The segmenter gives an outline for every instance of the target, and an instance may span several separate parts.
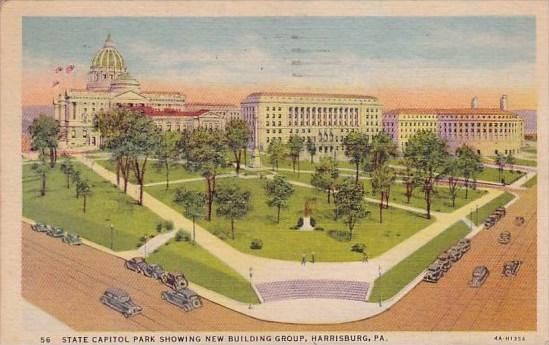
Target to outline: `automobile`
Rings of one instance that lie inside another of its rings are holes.
[[[131,299],[128,293],[124,290],[117,288],[108,288],[101,297],[100,300],[102,303],[120,312],[123,316],[127,318],[133,316],[142,312],[142,307],[134,303]]]
[[[521,216],[517,216],[516,218],[515,216],[515,220],[514,222],[516,226],[520,226],[524,224],[525,222],[525,218]]]
[[[64,236],[65,232],[62,228],[49,226],[46,232],[46,234],[50,236],[55,238],[59,238]]]
[[[484,225],[484,229],[488,230],[489,229],[493,226],[495,225],[496,221],[491,219],[487,219],[486,221],[485,219]]]
[[[138,273],[144,273],[148,266],[146,262],[143,257],[135,257],[131,259],[126,261],[125,264],[126,268],[127,268]]]
[[[156,279],[161,279],[161,276],[165,273],[164,269],[160,265],[156,264],[147,264],[147,265],[144,271],[142,272],[145,276]]]
[[[479,287],[485,282],[488,277],[489,273],[489,271],[486,266],[477,266],[473,271],[472,275],[472,279],[469,282],[469,286],[474,288],[478,288]]]
[[[450,257],[449,256],[447,252],[445,252],[438,256],[437,264],[438,263],[440,264],[443,271],[446,272],[450,269],[451,265]]]
[[[461,248],[456,245],[450,248],[447,253],[452,264],[458,261],[463,255],[463,251],[462,253]]]
[[[62,239],[62,241],[65,243],[72,245],[81,245],[82,243],[80,236],[77,234],[70,233],[66,232]]]
[[[428,267],[424,276],[423,281],[429,282],[431,283],[435,283],[443,277],[444,273],[444,272],[440,264],[434,263]]]
[[[180,288],[185,288],[188,286],[188,282],[184,275],[182,273],[176,272],[164,272],[161,276],[160,278],[162,282],[163,283],[167,286],[175,290],[182,289]]]
[[[470,250],[471,244],[471,240],[469,239],[461,239],[458,243],[457,245],[460,249],[463,255],[465,253]]]
[[[200,297],[193,291],[187,288],[181,288],[183,289],[165,291],[161,293],[161,298],[181,308],[187,312],[202,306],[202,302]]]
[[[502,275],[506,277],[516,276],[517,273],[522,263],[522,261],[516,260],[512,260],[504,263],[503,268]]]
[[[40,223],[36,223],[31,225],[31,229],[38,232],[46,232],[47,230],[47,226],[44,224]]]
[[[495,213],[500,215],[502,217],[506,215],[506,209],[503,207],[498,207],[495,211]]]
[[[501,244],[506,244],[510,243],[511,239],[511,233],[508,231],[504,231],[499,234],[498,241]]]

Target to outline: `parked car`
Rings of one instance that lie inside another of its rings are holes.
[[[437,262],[440,264],[443,271],[446,272],[450,269],[451,265],[451,263],[450,258],[447,252],[445,252],[438,256],[438,258]]]
[[[428,267],[423,279],[423,281],[434,283],[438,282],[443,276],[444,272],[440,264],[434,263]]]
[[[469,282],[469,286],[472,287],[477,288],[481,286],[486,280],[488,278],[489,272],[486,266],[477,266],[473,271],[472,275],[472,279]]]
[[[510,243],[511,239],[511,233],[508,231],[504,231],[499,234],[498,241],[501,244],[506,244]]]
[[[162,282],[163,283],[169,287],[175,290],[176,290],[188,287],[188,282],[184,275],[182,273],[176,272],[164,272],[160,278]]]
[[[57,238],[63,237],[65,233],[63,229],[62,228],[49,226],[46,232],[46,234],[52,237]]]
[[[162,292],[161,298],[175,305],[180,307],[187,312],[202,306],[202,302],[200,297],[193,291],[187,288],[184,288],[173,291],[171,290]]]
[[[80,236],[77,234],[70,233],[66,232],[62,239],[62,241],[65,243],[72,245],[81,245],[82,243]]]
[[[36,223],[31,225],[31,229],[38,232],[46,232],[48,228],[47,227],[45,224],[40,223]]]
[[[511,260],[513,261],[508,261],[503,265],[503,269],[502,274],[506,277],[516,276],[517,273],[522,263],[522,261],[516,260]]]
[[[497,220],[493,219],[488,218],[490,219],[485,220],[484,225],[484,229],[488,230],[489,229],[493,226],[495,225],[496,221]]]
[[[525,222],[525,218],[521,216],[517,216],[516,218],[515,216],[515,220],[514,222],[516,226],[520,226],[524,224]]]
[[[450,248],[447,253],[451,263],[454,263],[458,261],[463,256],[463,252],[462,252],[460,247],[456,246],[454,246]]]
[[[162,278],[160,277],[164,274],[164,270],[161,265],[155,264],[148,264],[143,272],[144,275],[151,278],[157,279],[157,280]]]
[[[126,268],[127,268],[138,273],[144,273],[148,266],[148,265],[144,259],[145,258],[139,257],[135,257],[131,259],[126,261],[125,264]]]
[[[498,207],[495,211],[495,213],[500,215],[500,217],[502,217],[506,215],[506,209],[503,207]]]
[[[135,315],[142,312],[142,308],[133,302],[127,292],[121,289],[117,288],[108,288],[101,297],[100,300],[102,303],[112,308],[123,314],[123,316],[127,318]]]
[[[457,245],[460,249],[463,255],[465,253],[470,249],[471,245],[471,240],[469,239],[461,239],[458,243]]]

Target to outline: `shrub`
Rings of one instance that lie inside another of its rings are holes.
[[[156,231],[160,233],[162,231],[163,225],[162,223],[158,223],[156,226]]]
[[[350,232],[346,231],[338,230],[329,230],[327,233],[329,236],[338,241],[343,242],[347,242],[351,240],[351,236]]]
[[[166,230],[170,231],[174,229],[174,225],[173,221],[169,220],[171,221],[165,221],[164,225],[166,229]]]
[[[258,239],[255,239],[251,241],[250,248],[255,250],[262,249],[263,244],[262,240]]]
[[[351,251],[354,252],[360,253],[364,253],[366,247],[364,243],[356,243],[351,247]]]
[[[148,235],[143,235],[143,236],[139,238],[139,240],[140,242],[144,242],[148,239]]]
[[[180,241],[186,241],[184,242],[190,241],[190,237],[189,234],[188,234],[181,229],[179,229],[175,236],[175,240],[179,242]]]
[[[312,216],[310,219],[310,223],[312,227],[315,227],[316,223],[316,221]]]
[[[297,223],[297,228],[298,228],[302,227],[304,222],[302,217],[299,217]]]
[[[314,230],[317,231],[324,231],[324,228],[322,227],[315,227]]]
[[[219,230],[215,230],[213,233],[215,236],[222,240],[226,240],[228,238],[226,233],[223,231]]]

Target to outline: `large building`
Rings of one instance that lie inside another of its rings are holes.
[[[129,74],[124,59],[115,46],[109,35],[106,40],[103,47],[96,54],[92,60],[88,76],[88,81],[85,89],[68,89],[59,94],[54,100],[54,116],[60,122],[62,142],[67,146],[94,146],[99,145],[99,135],[94,128],[94,116],[98,113],[119,107],[139,108],[144,114],[153,118],[160,128],[167,130],[205,125],[209,128],[222,128],[227,119],[240,116],[239,107],[223,104],[202,104],[202,108],[197,109],[197,104],[187,107],[184,95],[179,92],[141,91],[140,83]]]
[[[507,110],[507,98],[504,94],[500,100],[500,108],[478,108],[478,98],[474,97],[469,108],[433,109],[424,108],[414,109],[398,109],[386,112],[383,119],[383,130],[391,136],[401,151],[405,150],[408,141],[417,131],[423,129],[433,131],[448,144],[449,151],[453,152],[459,147],[466,144],[483,156],[489,156],[497,154],[518,153],[523,144],[524,136],[524,121],[516,114]]]
[[[250,94],[241,102],[242,116],[249,125],[253,132],[251,146],[254,150],[265,151],[272,140],[278,139],[285,143],[291,135],[297,135],[315,142],[319,155],[332,155],[338,159],[343,157],[342,139],[351,131],[361,131],[371,136],[382,130],[382,106],[376,97],[360,95],[305,93],[259,92]]]

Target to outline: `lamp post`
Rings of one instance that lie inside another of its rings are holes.
[[[110,247],[112,251],[113,249],[113,238],[114,230],[114,226],[111,222],[110,227]]]
[[[251,267],[249,267],[249,277],[251,292],[252,294],[253,290],[253,286],[252,282],[253,274],[253,268]],[[250,297],[250,302],[248,308],[248,309],[252,309],[252,301],[253,297],[251,293]]]

